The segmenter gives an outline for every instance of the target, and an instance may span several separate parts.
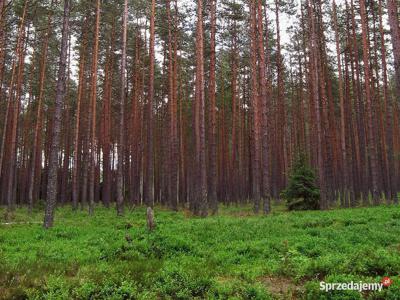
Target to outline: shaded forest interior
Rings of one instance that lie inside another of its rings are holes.
[[[366,1],[362,0],[274,0],[211,0],[185,1],[171,0],[65,1],[0,0],[0,202],[12,211],[17,204],[33,207],[42,201],[46,203],[45,227],[52,227],[56,205],[71,204],[74,209],[88,207],[92,215],[96,202],[108,207],[115,202],[118,214],[123,214],[125,205],[163,205],[175,210],[184,206],[200,217],[218,211],[218,203],[253,203],[255,211],[271,212],[271,199],[278,199],[287,182],[294,159],[303,154],[316,172],[321,193],[320,208],[325,209],[339,204],[343,207],[397,203],[400,186],[400,49],[399,0]]]

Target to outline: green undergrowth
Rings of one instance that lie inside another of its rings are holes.
[[[5,209],[0,209],[0,215],[3,219],[0,228],[0,299],[364,299],[400,299],[400,208],[396,206],[382,206],[371,208],[342,209],[329,211],[283,212],[279,207],[271,216],[253,215],[249,207],[221,208],[219,215],[202,219],[190,216],[184,212],[172,212],[159,208],[155,210],[157,228],[153,233],[146,230],[145,209],[126,210],[124,217],[117,217],[115,211],[97,207],[94,216],[89,217],[86,211],[72,212],[69,207],[57,209],[55,228],[45,231],[39,223],[42,219],[42,211],[35,211],[29,216],[26,209],[20,208],[11,216],[7,215],[9,225],[4,224]],[[319,289],[319,281],[334,282],[378,282],[385,276],[389,276],[395,283],[380,292],[363,293],[344,291],[326,292]]]

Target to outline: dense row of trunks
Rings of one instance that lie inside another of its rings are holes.
[[[75,208],[88,206],[92,214],[96,202],[107,206],[116,201],[118,214],[122,214],[124,205],[163,204],[174,210],[184,206],[201,216],[217,212],[218,203],[253,203],[255,211],[271,212],[271,199],[279,199],[295,157],[303,152],[317,172],[321,195],[321,209],[340,204],[345,207],[361,204],[397,203],[400,184],[400,134],[399,129],[400,83],[400,44],[399,9],[397,0],[378,1],[346,0],[337,5],[336,1],[303,0],[296,14],[297,20],[289,33],[291,41],[282,46],[281,19],[288,9],[285,1],[234,1],[222,3],[216,0],[196,1],[192,12],[196,24],[186,24],[187,11],[175,0],[149,1],[146,15],[131,11],[132,2],[120,1],[114,5],[101,2],[72,1],[75,11],[70,11],[70,1],[65,0],[63,21],[57,26],[56,1],[41,5],[47,12],[42,29],[35,13],[38,3],[22,0],[14,2],[0,1],[0,113],[1,117],[0,182],[0,202],[13,210],[16,204],[26,204],[31,209],[42,200],[46,201],[46,226],[52,226],[54,206],[69,203]]]

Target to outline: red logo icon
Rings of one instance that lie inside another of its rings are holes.
[[[385,278],[382,278],[381,283],[384,285],[382,286],[388,287],[394,282],[388,277],[383,277]]]

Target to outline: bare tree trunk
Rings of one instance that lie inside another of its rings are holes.
[[[63,206],[68,196],[69,168],[70,158],[70,126],[66,126],[64,133],[64,152],[62,164],[61,177],[60,200],[60,202]],[[71,58],[71,36],[69,36],[68,43],[68,55],[67,72],[66,97],[64,111],[65,111],[64,122],[66,124],[70,124],[70,105],[69,103],[70,99],[69,95],[70,87],[70,80]]]
[[[5,72],[6,52],[6,41],[5,26],[6,24],[4,14],[5,16],[5,2],[4,0],[0,0],[0,98],[3,92],[3,83]]]
[[[48,179],[47,192],[46,207],[43,227],[48,228],[53,227],[54,217],[54,212],[56,204],[58,172],[58,156],[60,139],[62,110],[66,85],[66,69],[68,49],[69,23],[70,1],[66,0],[64,2],[64,10],[62,31],[61,48],[57,83],[55,107],[54,112],[54,120],[49,164]]]
[[[265,214],[270,213],[271,207],[270,200],[271,196],[270,189],[270,180],[269,167],[270,159],[269,154],[268,135],[269,131],[268,128],[269,106],[270,102],[268,98],[267,85],[267,80],[265,53],[264,45],[263,18],[262,1],[258,0],[257,10],[258,16],[258,54],[260,59],[259,64],[260,98],[259,102],[262,114],[262,133],[261,131],[262,142],[262,196],[264,199],[264,205],[263,209]]]
[[[89,158],[90,166],[89,191],[89,214],[92,215],[94,210],[95,185],[96,155],[97,144],[96,131],[96,124],[97,120],[96,116],[97,90],[97,74],[98,58],[99,38],[100,16],[100,5],[101,1],[97,0],[96,9],[96,19],[94,37],[94,43],[92,63],[92,69],[91,73],[92,77],[90,101],[91,111],[91,130],[90,135],[91,139],[90,146],[90,160]]]
[[[133,85],[131,110],[131,151],[132,155],[131,166],[131,204],[140,204],[140,174],[141,166],[140,162],[141,134],[140,118],[142,107],[139,102],[140,92],[140,76],[141,78],[140,69],[140,38],[139,34],[136,38],[135,53],[135,62],[133,78]]]
[[[85,65],[87,41],[87,19],[85,19],[83,27],[82,44],[80,52],[79,71],[79,77],[77,101],[77,107],[75,120],[74,143],[73,170],[72,171],[72,205],[74,211],[78,208],[79,196],[79,184],[78,179],[79,175],[80,149],[81,120],[82,100],[83,94],[83,90],[85,83]]]
[[[120,121],[118,150],[117,191],[117,215],[123,215],[124,187],[123,181],[124,159],[124,150],[125,148],[124,143],[125,135],[124,137],[125,123],[125,109],[126,87],[126,55],[127,33],[128,4],[128,0],[124,0],[124,9],[122,31],[123,29],[122,40],[122,51],[121,74],[121,88],[120,111],[120,115],[119,117]]]
[[[277,158],[278,167],[276,177],[277,175],[278,190],[282,189],[284,188],[286,177],[285,179],[287,156],[287,136],[286,115],[284,75],[284,64],[281,49],[280,24],[280,18],[279,9],[280,5],[278,0],[275,0],[275,9],[276,31],[277,39],[276,37],[277,51],[277,89],[278,87],[277,96],[277,123],[276,121],[277,129],[277,150],[275,154]]]
[[[176,85],[176,61],[177,57],[176,48],[176,27],[174,31],[174,37],[172,33],[173,29],[171,11],[170,0],[166,0],[166,9],[168,24],[168,97],[169,119],[169,142],[168,146],[169,154],[168,175],[167,173],[169,203],[168,204],[173,210],[177,210],[177,185],[178,181],[177,146],[177,123],[176,97],[177,97],[175,89]]]
[[[397,94],[398,98],[400,98],[400,29],[399,12],[398,1],[394,0],[387,0],[387,4],[389,21],[391,32],[391,37],[393,48],[394,63],[395,71],[395,78]]]
[[[346,122],[344,96],[343,89],[342,66],[341,58],[340,53],[341,53],[340,48],[340,44],[337,20],[337,8],[335,0],[333,0],[333,21],[335,34],[336,50],[338,68],[339,82],[339,89],[340,111],[340,122],[341,146],[342,158],[341,163],[343,175],[343,184],[341,197],[347,198],[348,173],[348,168],[347,157],[346,148],[347,150],[346,143]]]
[[[400,99],[400,35],[399,6],[398,1],[394,0],[387,0],[387,5],[389,21],[391,32],[391,38],[393,49],[395,75],[396,91],[397,99]],[[400,162],[399,164],[397,178],[397,182],[394,183],[395,202],[398,203],[399,199],[398,193],[400,184]],[[393,106],[394,112],[399,111],[400,106],[399,101],[394,101]],[[398,127],[394,126],[396,130],[398,136]],[[396,116],[396,120],[399,118]]]
[[[22,86],[24,77],[25,57],[26,48],[24,44],[28,37],[25,37],[25,25],[23,25],[21,33],[22,37],[20,46],[17,52],[18,56],[18,71],[16,84],[15,91],[15,95],[13,107],[13,113],[11,123],[11,137],[9,142],[10,146],[9,151],[9,167],[7,175],[7,188],[6,192],[7,206],[8,210],[13,211],[15,207],[15,191],[17,175],[17,146],[19,115],[21,106],[21,102]],[[14,93],[12,86],[10,93]]]
[[[373,118],[372,105],[371,93],[370,78],[369,55],[369,46],[367,38],[367,19],[365,5],[365,1],[360,1],[360,8],[362,31],[363,57],[364,69],[364,73],[365,77],[364,79],[366,103],[367,107],[368,124],[368,132],[369,152],[371,165],[372,187],[372,195],[374,204],[378,204],[380,199],[378,187],[378,169],[376,153],[376,144],[374,132]]]
[[[37,156],[42,155],[38,151],[39,137],[41,128],[42,120],[42,113],[44,89],[47,60],[48,46],[51,31],[52,13],[52,9],[50,9],[48,20],[45,40],[43,46],[40,67],[39,95],[37,100],[38,102],[36,117],[36,122],[34,134],[33,146],[31,162],[31,167],[29,175],[29,184],[28,193],[29,211],[31,212],[33,207],[34,199],[35,176],[40,178],[42,174],[35,174],[36,168],[36,164]],[[53,8],[53,0],[50,7]]]
[[[253,120],[252,127],[253,149],[251,166],[252,172],[252,196],[254,200],[254,210],[257,214],[259,212],[261,196],[260,181],[260,130],[259,91],[258,81],[257,52],[257,22],[256,5],[255,1],[251,1],[250,6],[250,21],[251,53],[251,100]]]
[[[208,215],[208,198],[206,164],[206,152],[205,129],[205,106],[204,83],[204,52],[203,11],[203,0],[198,0],[197,7],[196,49],[196,101],[198,110],[197,135],[196,141],[197,157],[198,181],[197,183],[198,187],[198,200],[199,214],[204,217]]]
[[[321,196],[321,201],[320,205],[321,209],[325,209],[328,207],[326,189],[326,182],[325,177],[326,177],[324,165],[323,144],[323,133],[321,111],[320,106],[321,102],[319,92],[320,80],[322,80],[320,77],[320,73],[318,70],[318,46],[317,40],[315,20],[314,11],[314,5],[313,0],[308,0],[308,15],[310,27],[310,51],[311,73],[311,77],[313,81],[313,85],[312,94],[314,105],[315,112],[317,133],[317,151],[318,159],[317,157],[319,180],[320,184]]]
[[[237,184],[239,179],[238,174],[239,169],[238,164],[238,123],[239,125],[238,116],[239,107],[238,102],[239,102],[238,91],[238,58],[237,35],[237,24],[236,20],[233,20],[232,28],[232,32],[231,61],[231,89],[232,96],[231,98],[232,116],[231,143],[231,154],[229,166],[229,183],[231,187],[230,196],[231,200],[236,201],[238,200],[238,188]],[[212,181],[215,177],[210,174],[211,178]]]
[[[29,0],[26,0],[24,6],[23,12],[20,20],[20,24],[18,32],[18,36],[16,44],[15,57],[12,64],[11,71],[11,76],[8,95],[7,100],[7,105],[5,118],[3,127],[1,148],[0,151],[0,177],[2,174],[4,162],[7,133],[8,132],[7,127],[10,121],[10,115],[12,107],[13,107],[12,102],[14,93],[14,89],[15,79],[17,71],[17,61],[20,57],[20,54],[23,50],[23,37],[25,33],[25,21],[28,3],[29,3]]]
[[[210,65],[209,84],[208,88],[209,92],[210,118],[209,148],[209,184],[210,182],[209,191],[210,195],[209,196],[210,207],[214,215],[218,210],[217,187],[217,171],[216,126],[216,80],[215,78],[216,66],[216,12],[217,0],[211,0],[211,22],[210,26],[211,30],[210,45]],[[236,106],[235,97],[236,91],[232,91],[233,95],[233,100],[232,107]],[[232,129],[235,133],[235,120],[232,121],[234,125]],[[236,146],[232,140],[232,148],[234,149]],[[233,78],[233,83],[236,84],[236,78]],[[233,160],[231,164],[234,164]]]
[[[387,153],[388,176],[389,192],[389,200],[397,199],[397,193],[395,189],[396,184],[395,179],[395,167],[393,152],[393,114],[392,99],[390,99],[388,84],[387,67],[387,57],[385,41],[385,36],[383,24],[383,15],[382,0],[379,0],[379,27],[381,42],[382,69],[383,76],[384,110],[386,121],[385,133],[386,139],[387,148],[385,150]]]
[[[174,4],[175,12],[174,20],[173,43],[173,65],[172,67],[173,71],[172,82],[173,80],[172,89],[173,106],[172,109],[173,121],[171,130],[173,139],[171,152],[174,163],[171,170],[172,174],[171,181],[172,187],[172,191],[170,195],[173,202],[173,209],[176,210],[178,209],[179,197],[179,155],[178,122],[178,88],[179,90],[178,73],[179,64],[178,61],[178,38],[179,30],[178,25],[179,19],[179,14],[177,0],[175,0],[175,6]]]
[[[146,167],[147,167],[146,174],[146,182],[144,191],[145,197],[145,201],[147,206],[154,206],[154,163],[153,140],[153,112],[154,90],[154,80],[155,58],[155,13],[156,15],[155,6],[155,0],[151,0],[151,4],[150,27],[150,44],[149,55],[150,59],[149,74],[149,82],[148,101],[147,106],[148,110],[147,127],[147,144]]]

